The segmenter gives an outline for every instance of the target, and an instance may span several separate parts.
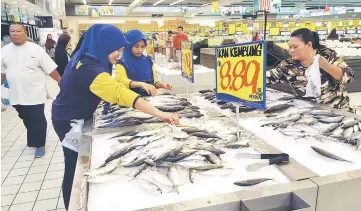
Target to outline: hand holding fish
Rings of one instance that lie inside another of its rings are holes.
[[[167,83],[164,83],[160,82],[159,85],[160,85],[159,88],[163,88],[168,90],[171,91],[172,89],[172,85]]]
[[[173,124],[178,125],[179,123],[179,117],[174,113],[161,112],[159,113],[161,114],[157,115],[160,120],[161,118],[161,120],[170,124]]]
[[[156,87],[153,85],[145,83],[142,83],[142,87],[141,88],[145,90],[149,95],[154,96],[156,95]]]

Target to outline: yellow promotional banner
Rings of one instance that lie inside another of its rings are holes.
[[[230,35],[234,35],[236,32],[236,24],[229,24],[228,27],[228,34]]]
[[[277,36],[280,35],[280,29],[278,28],[270,28],[269,35],[273,36]]]
[[[294,22],[289,22],[288,25],[288,27],[292,28],[296,27],[296,23]]]
[[[283,27],[283,22],[276,22],[276,27],[279,28]]]
[[[340,23],[340,21],[336,21],[332,23],[332,29],[338,27],[339,27]]]
[[[266,27],[267,31],[268,29],[269,31],[272,26],[272,24],[271,23],[267,23]]]
[[[343,20],[342,22],[342,26],[347,27],[353,24],[350,23],[353,21],[347,20]]]
[[[192,83],[194,83],[194,72],[193,53],[193,43],[190,41],[182,41],[181,44],[181,72],[182,76]]]
[[[212,3],[212,12],[213,14],[217,14],[220,13],[219,4],[219,2],[217,1],[213,2]]]
[[[242,32],[243,30],[243,26],[242,25],[244,24],[240,23],[237,23],[236,26],[236,31],[238,32]]]
[[[261,109],[265,109],[266,105],[266,65],[267,47],[265,41],[255,41],[257,42],[243,43],[234,45],[222,46],[216,47],[216,91],[217,100],[220,100],[228,102],[236,102],[246,106]]]
[[[353,22],[353,26],[357,27],[358,25],[359,27],[360,20],[358,19],[354,19]]]
[[[147,55],[153,57],[154,57],[154,47],[153,40],[147,40]]]

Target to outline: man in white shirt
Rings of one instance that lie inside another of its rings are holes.
[[[11,104],[17,111],[27,130],[27,147],[36,147],[35,157],[41,157],[45,155],[45,148],[47,124],[44,112],[44,107],[46,99],[46,76],[48,75],[59,83],[61,78],[56,70],[57,66],[53,60],[48,55],[43,48],[36,44],[31,42],[28,42],[24,25],[20,23],[12,23],[10,26],[10,38],[12,42],[2,48],[1,57],[2,64],[1,73],[1,83],[7,80],[9,84],[9,100]]]

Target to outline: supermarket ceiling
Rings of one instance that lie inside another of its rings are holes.
[[[361,6],[361,0],[341,0],[343,1],[337,0],[302,0],[298,1],[292,0],[282,0],[282,7],[295,7],[295,3],[304,3],[306,7],[322,6],[326,6],[326,1],[328,6],[332,7],[335,6],[349,6],[356,7]],[[185,0],[175,5],[182,6],[202,5],[213,1],[211,0]],[[86,0],[87,4],[91,5],[108,4],[110,0]],[[246,6],[251,7],[253,4],[253,0],[241,0],[236,4],[231,4],[237,6]],[[133,2],[133,0],[113,0],[113,5],[122,5],[126,6]],[[66,4],[83,4],[83,0],[65,0]],[[178,0],[165,0],[157,6],[163,5],[162,6],[170,4]],[[152,5],[160,0],[148,0],[142,5]]]

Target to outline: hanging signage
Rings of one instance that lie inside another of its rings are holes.
[[[281,28],[280,31],[280,35],[283,36],[290,36],[291,34],[291,33],[290,29],[286,28]]]
[[[344,35],[345,34],[345,30],[336,30],[336,34],[339,35]]]
[[[194,71],[193,52],[193,43],[190,41],[182,41],[181,44],[181,72],[182,76],[188,80],[189,82],[194,83]]]
[[[216,52],[216,58],[215,62],[216,72],[216,92],[217,100],[240,103],[246,106],[261,109],[265,109],[266,105],[266,70],[267,54],[266,50],[267,48],[266,41],[258,41],[254,42],[244,43],[225,46],[219,46],[215,48]]]
[[[147,55],[154,58],[154,47],[153,40],[149,39],[147,41]]]
[[[220,14],[219,2],[217,1],[213,2],[212,3],[212,14]]]
[[[101,6],[101,12],[102,16],[114,16],[114,7],[112,6]]]
[[[278,28],[270,28],[270,35],[272,36],[276,36],[280,35],[280,29]]]
[[[347,29],[346,32],[346,34],[356,34],[356,29]]]
[[[89,14],[89,9],[88,5],[75,5],[75,14],[80,16],[85,15],[83,16],[88,16]]]
[[[276,22],[276,27],[280,28],[283,27],[283,22]]]
[[[319,30],[317,31],[318,35],[327,35],[327,31],[325,30]]]

